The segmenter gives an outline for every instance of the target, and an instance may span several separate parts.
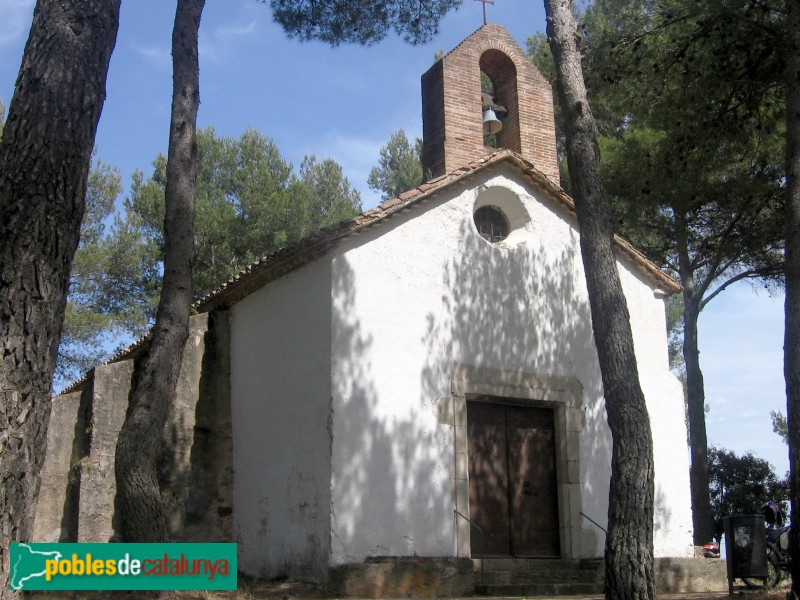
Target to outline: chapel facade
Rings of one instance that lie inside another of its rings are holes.
[[[442,564],[440,573],[472,571],[471,558],[503,557],[524,560],[576,561],[603,557],[611,447],[573,203],[559,186],[552,99],[549,85],[502,26],[486,24],[422,75],[425,183],[357,216],[266,257],[198,301],[182,363],[181,380],[164,438],[165,455],[160,484],[175,541],[236,541],[239,546],[239,570],[252,577],[345,578],[339,593],[378,595],[382,593],[463,594],[462,588],[436,584],[423,590],[359,588],[363,577],[340,574],[378,568],[387,582],[397,562]],[[146,347],[145,339],[96,369],[54,400],[40,504],[35,521],[35,541],[106,541],[115,539],[113,449],[124,415],[134,361]],[[652,422],[656,474],[655,555],[685,560],[693,555],[683,390],[668,367],[664,299],[681,288],[627,242],[616,237],[618,268],[629,308],[640,377]]]

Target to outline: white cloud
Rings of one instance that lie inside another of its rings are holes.
[[[199,41],[199,51],[202,63],[209,62],[221,62],[235,53],[230,49],[231,39],[244,36],[255,30],[255,22],[251,22],[250,25],[237,27],[232,25],[226,27],[200,33]]]
[[[218,26],[201,26],[198,42],[201,64],[208,62],[219,62],[230,59],[235,56],[236,52],[234,46],[237,40],[250,37],[257,33],[259,24],[257,18],[245,14],[240,20],[228,22]],[[136,53],[160,69],[171,68],[171,50],[167,45],[159,44],[145,44],[133,42],[132,46]]]
[[[159,45],[141,45],[133,41],[132,46],[136,53],[146,60],[150,62],[159,69],[171,69],[171,56],[170,49]]]
[[[201,62],[206,61],[219,62],[230,59],[236,55],[236,45],[243,40],[253,38],[259,34],[264,35],[264,30],[266,26],[263,21],[264,10],[256,10],[260,7],[240,6],[239,13],[235,18],[214,26],[202,24],[199,39],[199,46]],[[213,17],[203,23],[214,23]]]
[[[10,44],[16,41],[29,30],[33,12],[34,0],[0,0],[0,14],[4,16],[0,21],[0,47]]]
[[[256,31],[257,20],[253,19],[246,23],[235,23],[221,26],[215,29],[213,33],[214,36],[219,38],[238,37],[250,35]]]

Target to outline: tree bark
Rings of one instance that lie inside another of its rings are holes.
[[[708,447],[705,418],[705,405],[704,382],[700,362],[698,339],[698,321],[705,289],[698,289],[695,282],[695,274],[691,263],[685,216],[679,209],[674,207],[676,249],[678,257],[678,269],[683,289],[684,306],[683,321],[684,325],[683,344],[683,354],[686,371],[688,428],[691,461],[690,476],[694,544],[701,546],[712,541],[713,533],[709,487]]]
[[[198,30],[205,0],[178,0],[172,38],[173,72],[173,94],[165,194],[166,202],[165,229],[165,259],[163,285],[149,352],[136,369],[129,398],[129,408],[117,442],[115,468],[123,540],[130,542],[167,542],[166,525],[158,482],[157,464],[163,431],[179,374],[182,353],[187,339],[192,296],[192,274],[194,262],[194,237],[193,226],[197,156],[196,141],[196,119],[199,102]]]
[[[712,541],[713,535],[713,526],[711,513],[709,485],[708,445],[706,432],[704,382],[699,359],[698,336],[699,303],[701,298],[684,288],[684,330],[683,353],[686,368],[688,425],[691,462],[690,475],[694,544],[701,546]]]
[[[791,526],[790,543],[793,558],[791,568],[793,598],[800,598],[800,0],[788,0],[787,92],[787,177],[785,276],[786,286],[785,309],[784,369],[787,397],[787,411],[790,475]]]
[[[639,379],[627,306],[616,265],[609,203],[601,179],[596,125],[588,103],[578,47],[579,36],[569,0],[545,0],[548,41],[555,60],[560,101],[564,111],[568,162],[572,180],[580,232],[580,243],[587,284],[595,341],[601,370],[608,421],[612,436],[612,468],[609,497],[608,528],[605,551],[605,597],[611,599],[653,599],[655,595],[653,569],[653,519],[654,477],[652,440],[649,418]]]
[[[85,189],[96,129],[106,94],[106,77],[117,34],[120,0],[38,0],[0,147],[0,482],[0,533],[0,599],[17,595],[8,589],[9,543],[29,540],[39,485],[39,474],[44,456],[52,377],[64,314],[69,273],[77,244],[85,203]]]

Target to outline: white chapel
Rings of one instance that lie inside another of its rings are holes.
[[[253,577],[289,576],[324,581],[346,566],[420,560],[433,567],[475,557],[565,561],[602,558],[608,501],[611,444],[572,200],[560,189],[550,86],[506,31],[498,25],[484,25],[422,75],[425,183],[357,216],[268,256],[198,301],[165,442],[162,491],[175,541],[237,541],[239,571]],[[133,362],[146,347],[145,339],[94,370],[54,400],[34,541],[106,541],[115,539],[113,451],[124,414]],[[681,288],[625,240],[616,238],[617,264],[630,312],[638,368],[652,424],[655,462],[655,556],[685,558],[693,556],[688,453],[682,388],[668,367],[664,300]]]

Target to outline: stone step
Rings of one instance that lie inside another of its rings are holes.
[[[592,595],[603,594],[603,560],[491,558],[482,560],[473,560],[473,564],[477,590],[488,595],[513,597],[526,596],[551,596]],[[481,562],[483,562],[483,585],[481,581]]]
[[[489,571],[484,571],[484,580],[486,584],[497,585],[514,585],[548,583],[602,583],[602,573],[590,570],[557,570],[551,571],[537,570],[525,572]],[[476,573],[476,578],[480,579],[480,573]]]
[[[480,570],[482,561],[485,571],[525,572],[532,571],[561,571],[584,570],[603,572],[603,559],[537,559],[515,558],[487,558],[485,559],[473,559],[473,564],[476,571]]]
[[[536,597],[565,596],[582,596],[603,595],[603,583],[528,583],[519,585],[486,585],[483,589],[479,588],[479,592],[489,596],[502,597]]]

